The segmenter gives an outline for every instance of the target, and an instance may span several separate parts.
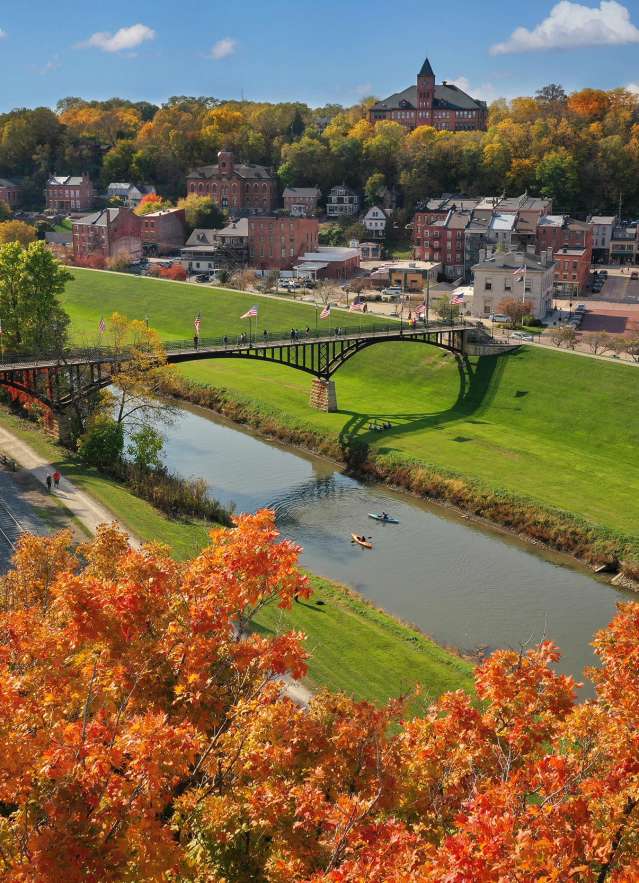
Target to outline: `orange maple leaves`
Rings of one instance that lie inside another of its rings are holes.
[[[304,675],[306,658],[302,634],[262,634],[252,628],[254,616],[267,602],[286,607],[311,591],[296,566],[299,548],[279,538],[271,512],[238,518],[235,529],[213,531],[211,545],[190,562],[177,564],[159,544],[133,551],[120,531],[109,525],[73,555],[66,533],[49,538],[23,537],[12,570],[0,583],[0,879],[12,882],[149,881],[215,883],[250,880],[326,883],[565,881],[626,883],[639,878],[639,605],[623,604],[614,622],[594,639],[603,667],[592,674],[598,690],[597,699],[576,706],[574,680],[552,671],[559,652],[548,642],[521,654],[500,650],[476,670],[477,701],[461,692],[444,695],[420,718],[402,721],[406,706],[398,700],[381,709],[322,691],[303,709],[283,695],[281,674]]]

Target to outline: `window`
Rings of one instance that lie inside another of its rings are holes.
[[[488,291],[492,290],[492,281],[489,277],[485,279],[484,290]]]

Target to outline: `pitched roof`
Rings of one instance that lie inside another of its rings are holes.
[[[430,76],[434,77],[435,76],[428,58],[426,58],[419,72],[418,76]]]
[[[321,195],[321,191],[316,187],[286,187],[283,192],[283,197],[296,198],[319,198]]]
[[[486,102],[474,99],[458,87],[451,84],[441,84],[434,87],[433,109],[472,110],[482,110],[487,108]],[[413,85],[374,104],[371,110],[387,110],[417,107],[417,86]]]
[[[105,208],[93,213],[85,215],[73,221],[73,225],[92,226],[106,226],[108,222],[113,222],[122,209],[120,208]]]
[[[4,178],[0,178],[0,187],[15,188],[13,187],[19,186],[19,185],[12,181],[8,179]]]
[[[214,245],[219,238],[234,237],[239,237],[248,238],[248,218],[242,218],[237,221],[229,224],[225,227],[221,229],[199,228],[193,230],[186,242],[187,247],[194,246],[209,246]]]
[[[261,165],[247,164],[233,164],[233,174],[245,179],[272,179],[273,176],[269,169]],[[194,169],[187,175],[187,179],[210,179],[218,176],[219,168],[219,164],[212,164],[198,167]]]

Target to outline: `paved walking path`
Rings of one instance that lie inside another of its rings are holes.
[[[94,535],[99,524],[110,523],[118,520],[111,511],[79,489],[63,475],[58,489],[52,492],[82,523]],[[0,450],[29,472],[38,481],[46,488],[46,476],[53,473],[54,467],[27,444],[4,427],[0,426]],[[129,536],[131,545],[137,547],[141,545],[139,539],[131,534],[129,530],[123,527]]]

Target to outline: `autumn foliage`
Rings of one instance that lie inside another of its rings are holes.
[[[96,540],[72,554],[66,533],[49,538],[23,537],[15,557],[15,568],[0,583],[0,879],[12,882],[147,881],[218,883],[225,881],[310,881],[320,883],[568,881],[629,883],[639,878],[639,605],[627,604],[594,641],[602,666],[592,674],[598,697],[577,706],[573,679],[552,671],[559,653],[548,641],[526,652],[498,651],[476,671],[476,700],[460,692],[444,695],[420,718],[408,719],[401,699],[382,708],[321,692],[305,708],[295,704],[282,689],[281,675],[303,676],[306,657],[301,634],[260,633],[250,627],[256,611],[267,602],[285,608],[311,594],[305,578],[296,570],[297,547],[278,538],[271,512],[239,517],[235,529],[213,531],[210,546],[189,562],[177,563],[157,544],[133,550],[115,526],[103,526]]]

